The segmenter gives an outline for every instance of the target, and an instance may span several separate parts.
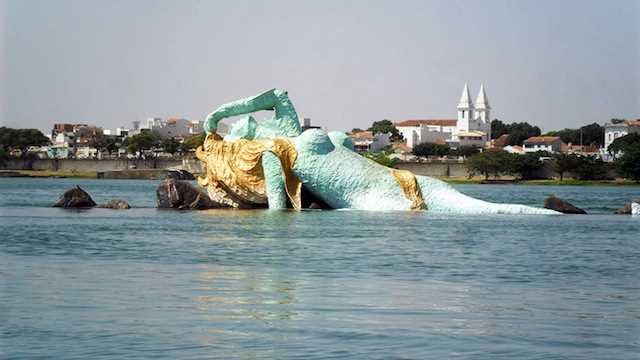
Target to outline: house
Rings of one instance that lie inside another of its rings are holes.
[[[354,146],[354,150],[357,152],[363,152],[372,151],[374,152],[379,151],[390,144],[390,134],[386,133],[380,133],[373,135],[372,131],[361,131],[363,132],[352,133],[350,137]]]
[[[406,145],[412,148],[419,143],[442,141],[454,147],[461,145],[473,145],[484,147],[491,138],[490,112],[491,108],[483,85],[481,85],[480,90],[476,99],[475,103],[472,102],[467,84],[465,84],[457,109],[458,116],[457,119],[432,119],[406,120],[395,123],[395,126],[406,140]]]
[[[523,148],[523,147],[516,145],[508,145],[501,148],[505,151],[512,154],[522,154],[525,152]]]
[[[614,155],[608,152],[608,148],[616,139],[632,133],[636,133],[640,134],[640,119],[634,120],[629,120],[615,119],[610,123],[605,123],[604,146],[601,153],[603,160],[608,161],[613,161],[615,157]]]
[[[499,137],[493,140],[492,139],[491,147],[494,148],[503,148],[509,145],[508,142],[509,138],[509,134],[504,134]]]
[[[531,152],[544,151],[555,153],[561,152],[561,151],[565,145],[562,141],[560,137],[554,136],[535,136],[527,139],[523,142],[523,149],[525,153]]]

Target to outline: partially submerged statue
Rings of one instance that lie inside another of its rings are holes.
[[[557,214],[551,210],[511,204],[496,204],[472,198],[462,194],[444,182],[430,177],[416,176],[408,171],[388,168],[355,153],[351,141],[344,133],[310,129],[302,132],[296,112],[285,91],[273,89],[256,96],[235,101],[221,106],[207,117],[204,126],[207,135],[204,145],[195,152],[206,168],[206,176],[197,180],[205,187],[213,201],[234,207],[243,208],[267,206],[272,209],[294,208],[300,210],[302,186],[331,207],[337,209],[384,210],[426,210],[439,213]],[[216,133],[218,121],[228,117],[248,114],[264,110],[274,110],[274,117],[259,123],[250,115],[235,123],[228,134],[223,138]]]

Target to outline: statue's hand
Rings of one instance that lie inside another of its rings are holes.
[[[224,112],[222,108],[219,108],[214,111],[208,115],[204,123],[204,130],[208,133],[215,133],[217,129],[217,123],[225,117]]]

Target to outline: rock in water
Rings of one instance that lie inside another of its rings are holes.
[[[75,208],[88,208],[96,206],[96,204],[88,193],[76,185],[76,187],[66,191],[62,194],[57,202],[52,207]]]
[[[545,199],[544,204],[544,208],[554,210],[562,213],[569,214],[587,214],[585,210],[579,208],[555,196],[551,195]]]
[[[210,199],[208,195],[188,182],[170,179],[161,182],[156,191],[157,197],[157,204],[158,208],[169,208],[185,210],[189,209],[198,210],[217,208],[226,208],[226,205],[215,202]]]
[[[627,203],[621,208],[617,210],[616,210],[615,214],[619,214],[628,215],[632,214],[632,203],[640,203],[640,199],[636,199],[632,201]]]
[[[126,201],[118,199],[112,199],[106,203],[99,206],[99,207],[103,208],[116,209],[130,209],[131,207]]]
[[[185,170],[169,170],[167,173],[166,177],[167,179],[182,180],[195,180],[195,179],[194,175],[189,172]]]
[[[634,216],[640,216],[640,203],[637,203],[635,202],[631,204],[631,214]]]

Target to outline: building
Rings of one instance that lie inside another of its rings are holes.
[[[412,148],[419,143],[430,142],[443,141],[453,147],[468,145],[473,145],[483,147],[487,146],[491,139],[491,130],[490,115],[491,107],[488,100],[484,86],[481,85],[476,101],[472,102],[467,84],[465,84],[460,100],[457,106],[457,119],[437,119],[409,120],[401,121],[395,124],[396,127],[406,140],[408,146]]]
[[[304,118],[303,119],[303,124],[301,128],[303,132],[304,131],[308,129],[320,129],[320,127],[311,125],[311,118],[306,117]]]
[[[363,132],[354,133],[350,136],[356,152],[363,152],[372,151],[374,152],[382,150],[384,147],[390,145],[390,134],[386,133],[380,133],[373,135],[372,131],[361,131]]]
[[[557,153],[562,151],[567,146],[563,142],[560,137],[554,136],[536,136],[526,139],[523,143],[523,149],[525,153],[541,151],[546,151],[552,153]]]
[[[604,151],[606,152],[609,146],[616,139],[622,137],[631,133],[636,133],[640,134],[640,119],[635,120],[614,120],[610,123],[605,123],[604,128],[605,128],[604,143]]]

